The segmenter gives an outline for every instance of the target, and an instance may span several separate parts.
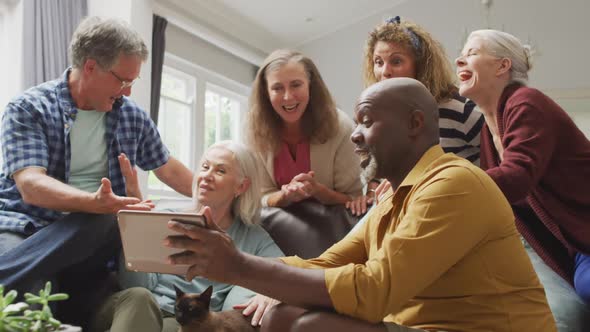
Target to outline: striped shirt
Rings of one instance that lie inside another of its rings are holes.
[[[482,113],[477,110],[475,103],[463,97],[456,95],[453,99],[440,103],[439,110],[440,144],[445,152],[451,152],[470,161],[479,166],[480,142],[480,135],[481,129],[485,121]]]
[[[10,231],[25,234],[30,234],[63,216],[62,212],[31,205],[24,202],[12,176],[16,172],[27,167],[38,167],[46,170],[46,174],[67,184],[70,177],[71,157],[70,132],[78,111],[70,93],[68,85],[69,69],[64,72],[61,78],[41,84],[28,90],[8,104],[2,117],[0,141],[4,163],[0,175],[0,231]],[[106,115],[106,123],[105,140],[107,144],[108,174],[114,194],[125,196],[125,183],[119,166],[118,155],[124,152],[129,158],[132,165],[136,165],[145,170],[152,170],[165,164],[169,157],[169,152],[162,142],[156,126],[145,111],[141,109],[131,100],[123,96]]]

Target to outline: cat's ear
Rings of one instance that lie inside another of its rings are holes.
[[[212,294],[212,286],[209,286],[205,291],[200,294],[200,298],[207,301],[210,301]]]
[[[181,290],[175,285],[173,285],[176,293],[176,297],[179,298],[181,298],[185,293]]]

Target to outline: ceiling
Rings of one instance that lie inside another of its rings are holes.
[[[156,13],[166,17],[174,23],[197,34],[201,31],[208,30],[215,34],[224,34],[223,38],[213,38],[217,42],[222,39],[231,44],[229,48],[241,44],[265,54],[277,48],[285,47],[296,48],[304,44],[335,32],[347,26],[401,4],[408,0],[373,0],[369,1],[349,0],[326,1],[310,0],[287,1],[283,0],[155,0]],[[208,36],[200,36],[206,39],[212,38]],[[194,30],[187,26],[193,24]]]
[[[191,0],[202,3],[216,3],[220,9],[237,13],[243,20],[259,26],[275,36],[279,40],[286,45],[292,46],[298,46],[336,31],[346,26],[395,6],[406,0],[373,0],[369,1],[349,0],[328,1],[308,0],[289,1],[285,0],[252,0],[248,1],[242,0]]]

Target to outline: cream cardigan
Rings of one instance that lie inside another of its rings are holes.
[[[350,139],[354,126],[353,121],[343,112],[337,109],[339,128],[337,134],[322,144],[316,143],[310,143],[310,154],[311,170],[314,171],[316,180],[330,189],[343,193],[352,197],[356,197],[362,193],[362,187],[360,179],[360,161],[358,156],[354,152],[354,145]],[[258,161],[263,166],[261,171],[262,201],[263,206],[267,206],[268,195],[279,191],[274,176],[274,155],[257,153]]]

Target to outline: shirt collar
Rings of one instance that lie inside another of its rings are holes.
[[[422,176],[428,169],[432,162],[443,155],[444,155],[444,152],[439,144],[437,144],[428,149],[422,156],[416,164],[404,179],[401,184],[395,192],[393,191],[393,187],[389,188],[383,195],[383,197],[379,200],[387,201],[391,200],[392,196],[399,191],[400,188],[405,187],[411,187],[417,183]]]
[[[64,72],[61,77],[58,83],[56,90],[59,97],[59,101],[64,110],[69,113],[72,112],[76,112],[76,106],[71,94],[68,83],[69,74],[71,73],[72,68],[68,67]]]
[[[404,179],[399,187],[410,186],[415,185],[427,170],[432,163],[434,161],[443,155],[444,155],[444,152],[438,143],[427,150],[408,174]]]

